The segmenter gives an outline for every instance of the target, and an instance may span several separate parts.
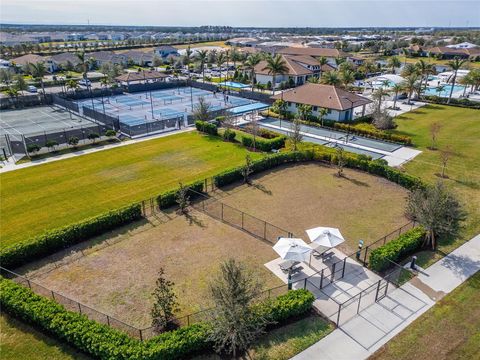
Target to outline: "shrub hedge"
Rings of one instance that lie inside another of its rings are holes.
[[[85,316],[67,310],[52,300],[39,296],[28,289],[4,278],[0,278],[0,304],[4,311],[46,332],[88,354],[99,359],[135,359],[158,360],[182,359],[203,351],[211,350],[211,345],[208,339],[209,330],[211,325],[207,323],[194,324],[174,331],[164,333],[147,341],[141,342],[121,332],[89,319]],[[310,310],[314,297],[308,290],[292,290],[272,300],[267,301],[257,305],[271,321],[278,323],[303,314]]]
[[[441,104],[453,106],[464,107],[476,109],[480,109],[480,102],[476,101],[469,100],[468,98],[464,98],[460,99],[452,98],[451,99],[449,104],[447,104],[448,98],[443,98],[438,96],[432,95],[434,96],[422,96],[422,101],[423,101],[436,104]]]
[[[101,234],[127,223],[140,219],[142,215],[140,204],[133,204],[77,223],[50,231],[25,241],[20,242],[4,248],[0,252],[0,262],[4,268],[13,268],[22,265],[34,259],[38,259],[81,242],[87,239]]]
[[[176,196],[179,190],[179,188],[172,190],[163,193],[157,196],[156,200],[158,205],[160,209],[165,209],[173,206],[177,204],[176,201]],[[203,193],[203,185],[204,185],[203,181],[197,181],[186,185],[192,190],[198,193]],[[193,192],[190,192],[189,194],[190,200],[195,198],[199,195]]]
[[[197,120],[195,123],[196,128],[198,131],[212,135],[218,135],[218,130],[217,125],[208,122]]]
[[[284,147],[285,143],[286,137],[282,135],[270,139],[266,139],[260,136],[256,136],[254,141],[253,135],[244,132],[240,132],[241,140],[242,144],[246,147],[253,148],[255,144],[255,148],[264,152],[270,152],[274,149],[279,149]]]
[[[401,261],[407,256],[415,252],[423,246],[426,232],[422,227],[415,227],[397,238],[378,248],[373,250],[370,254],[369,261],[369,267],[376,271],[382,271],[388,269],[392,265],[390,261],[397,262]]]
[[[272,154],[258,160],[253,161],[252,167],[253,173],[255,173],[270,169],[282,164],[295,162],[314,161],[322,161],[331,163],[336,161],[336,152],[334,149],[321,146],[312,146],[311,150],[300,151],[296,152],[281,152],[277,154]],[[376,175],[381,176],[408,189],[424,186],[420,179],[404,173],[396,169],[390,167],[381,161],[373,161],[364,156],[346,152],[345,156],[346,166],[350,168],[357,169]],[[242,167],[235,167],[222,172],[213,177],[214,183],[217,187],[221,187],[242,179]]]

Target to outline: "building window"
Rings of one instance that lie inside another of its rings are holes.
[[[290,102],[287,103],[289,107],[293,104]]]
[[[332,113],[331,109],[327,109],[327,114],[331,114]]]
[[[313,109],[313,111],[317,111],[318,107],[317,109],[317,106],[314,106]]]

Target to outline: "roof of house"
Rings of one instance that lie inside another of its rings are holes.
[[[95,52],[85,54],[89,58],[93,58],[96,60],[114,62],[122,62],[126,60],[126,56],[123,55],[125,54],[117,54],[112,51],[99,51]]]
[[[443,46],[436,46],[438,47],[433,47],[428,49],[428,52],[435,54],[457,55],[462,56],[471,56],[480,55],[480,48],[451,48]]]
[[[148,80],[158,79],[167,77],[167,75],[163,73],[153,70],[147,70],[149,71],[128,72],[119,76],[115,78],[116,81],[123,82],[141,81]]]
[[[278,53],[282,54],[293,55],[309,55],[315,57],[347,57],[348,54],[340,50],[336,49],[324,48],[302,47],[289,47],[278,50]]]
[[[30,63],[35,64],[35,63],[44,62],[48,59],[44,57],[34,54],[27,54],[13,59],[12,58],[11,62],[16,64],[17,65],[26,65]]]
[[[316,84],[312,83],[308,83],[301,86],[283,92],[283,94],[278,94],[272,97],[272,99],[283,99],[285,101],[302,104],[306,104],[330,109],[343,111],[351,108],[365,105],[371,103],[372,101],[366,98],[331,85]]]
[[[172,46],[168,45],[162,45],[157,47],[153,50],[158,51],[163,51],[178,52],[178,49]]]
[[[61,64],[69,62],[73,64],[74,65],[80,64],[80,59],[73,53],[66,52],[62,53],[50,56],[50,59],[56,63]]]
[[[154,57],[155,56],[151,53],[148,53],[137,50],[130,50],[123,53],[121,54],[124,56],[130,59],[140,61],[152,61]]]
[[[309,75],[313,74],[313,71],[299,64],[299,63],[287,56],[282,56],[285,62],[285,64],[288,70],[284,75],[290,75],[294,76],[305,75]],[[262,61],[255,66],[254,70],[255,74],[266,75],[270,75],[266,68],[267,64],[267,61]]]

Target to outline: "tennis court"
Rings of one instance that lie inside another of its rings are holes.
[[[4,148],[8,155],[19,154],[26,154],[26,144],[35,143],[43,147],[48,140],[53,140],[60,144],[65,143],[69,136],[76,136],[82,139],[82,135],[86,133],[91,129],[97,129],[99,125],[74,113],[62,108],[53,105],[49,106],[34,107],[18,110],[12,110],[2,111],[0,115],[0,148]]]
[[[54,106],[43,106],[17,110],[2,111],[0,117],[0,135],[9,134],[9,135],[18,136],[29,134],[49,132],[76,127],[93,125],[93,122],[68,111],[68,110]]]
[[[192,116],[202,97],[208,105],[212,119],[227,109],[235,115],[234,109],[246,107],[254,111],[268,106],[266,105],[258,106],[259,102],[223,93],[218,93],[191,87],[179,87],[168,89],[127,94],[91,99],[85,99],[78,102],[79,107],[90,117],[91,112],[83,110],[86,108],[119,120],[120,125],[128,135],[140,135],[156,131],[162,131],[175,129],[193,124],[194,120]]]

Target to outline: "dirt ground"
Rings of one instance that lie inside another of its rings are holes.
[[[311,163],[278,168],[265,175],[253,177],[254,181],[253,186],[232,186],[216,192],[221,201],[280,227],[307,241],[305,230],[319,226],[338,227],[347,241],[338,248],[348,254],[356,251],[360,238],[369,244],[408,222],[404,216],[404,212],[407,190],[382,178],[365,173],[346,169],[344,178],[335,177],[336,170],[318,163]]]
[[[171,219],[159,224],[145,223],[114,236],[107,240],[112,245],[106,246],[104,242],[94,241],[95,246],[82,250],[85,255],[69,255],[70,259],[77,258],[69,262],[64,258],[55,258],[66,264],[57,268],[52,267],[52,261],[42,261],[42,264],[32,264],[21,271],[29,273],[40,284],[57,292],[137,327],[146,327],[151,325],[150,311],[152,304],[151,294],[154,288],[158,270],[163,267],[169,279],[175,282],[175,289],[181,308],[179,317],[211,306],[208,296],[208,285],[212,275],[217,271],[220,263],[230,257],[245,262],[265,283],[266,288],[282,285],[281,281],[266,269],[263,264],[277,256],[269,245],[243,232],[192,209],[190,218],[175,215]]]
[[[269,244],[193,209],[189,218],[172,214],[159,214],[157,218],[151,218],[125,227],[18,270],[31,276],[42,285],[93,308],[138,327],[148,327],[151,322],[152,293],[160,266],[164,268],[169,279],[174,282],[181,310],[178,315],[182,316],[209,307],[208,284],[222,261],[230,257],[243,261],[251,267],[265,283],[266,289],[281,285],[281,281],[262,265],[278,257]],[[305,229],[317,226],[331,226],[339,228],[348,241],[339,249],[349,254],[355,250],[359,239],[365,240],[367,244],[408,222],[403,216],[406,190],[383,179],[368,174],[346,170],[346,178],[334,177],[335,170],[319,164],[305,164],[279,168],[256,177],[253,186],[234,185],[213,194],[223,202],[291,232],[300,237],[306,238]]]

